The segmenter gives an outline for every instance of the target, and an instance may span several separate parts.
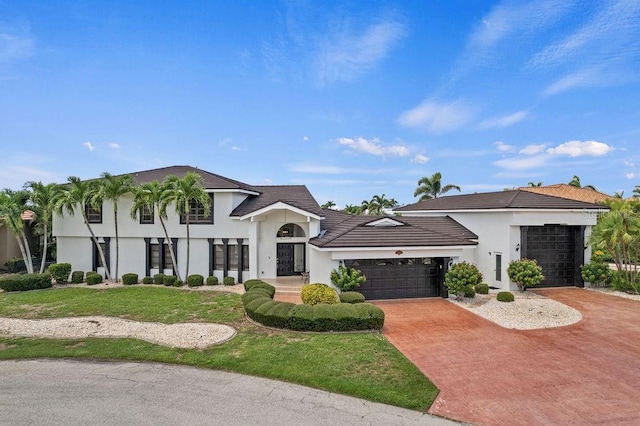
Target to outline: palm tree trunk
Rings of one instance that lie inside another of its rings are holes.
[[[27,256],[27,253],[24,246],[24,243],[20,235],[16,234],[15,233],[15,237],[18,243],[27,271],[27,273],[32,273],[32,266],[30,269],[30,257]]]
[[[41,275],[44,271],[45,266],[46,262],[48,245],[48,226],[45,220],[44,227],[44,237],[42,255],[41,263],[40,268]]]
[[[85,224],[90,233],[92,239],[98,251],[101,260],[105,270],[105,274],[108,281],[113,281],[112,277],[109,270],[109,265],[107,265],[106,259],[103,251],[91,227],[85,214],[83,208],[83,216]]]
[[[186,274],[185,279],[188,279],[189,273],[190,253],[190,235],[189,216],[187,212],[186,217],[186,223],[187,241],[186,262]]]
[[[29,242],[23,229],[22,231],[21,229],[21,236],[24,242],[25,247],[25,251],[28,259],[27,265],[27,271],[28,273],[32,273],[34,272],[33,268],[32,255],[30,249]]]
[[[160,222],[164,232],[169,247],[170,253],[176,276],[177,280],[182,281],[182,280],[179,273],[173,248],[173,244],[168,234],[165,223],[160,215],[158,215],[159,219]]]
[[[114,202],[114,218],[115,232],[116,248],[115,271],[114,283],[115,282],[117,282],[119,277],[119,236],[118,232],[117,209],[117,204],[118,203]]]

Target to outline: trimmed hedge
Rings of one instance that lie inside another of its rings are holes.
[[[122,281],[123,285],[131,285],[138,284],[139,279],[138,274],[132,273],[127,273],[123,275],[122,276]]]
[[[71,275],[71,283],[75,284],[79,284],[83,282],[84,282],[84,275],[85,275],[84,271],[73,271]]]
[[[235,278],[231,276],[228,276],[223,278],[223,285],[227,286],[231,286],[235,285]]]
[[[43,289],[52,287],[52,279],[49,273],[38,274],[34,274],[14,275],[10,275],[0,278],[0,288],[7,292],[24,291]]]
[[[353,291],[346,291],[341,293],[340,292],[339,298],[340,296],[340,302],[343,303],[355,304],[356,303],[364,303],[365,301],[365,297],[362,293]]]
[[[202,275],[196,274],[192,274],[194,275],[189,275],[187,279],[187,285],[190,287],[196,287],[203,286],[204,284],[204,278]]]
[[[154,284],[163,284],[165,275],[162,273],[157,273],[159,274],[155,274],[153,277]]]
[[[55,280],[56,284],[67,284],[69,277],[71,273],[72,267],[70,263],[57,263],[49,266],[48,271],[52,278]]]
[[[162,284],[166,286],[173,286],[175,283],[177,279],[177,277],[173,275],[163,275],[162,278]]]
[[[245,284],[246,292],[241,298],[247,315],[253,320],[267,326],[302,331],[347,331],[381,329],[384,323],[384,312],[377,306],[367,303],[341,303],[333,305],[322,303],[316,305],[296,304],[285,302],[276,301],[272,299],[275,292],[274,287],[260,280],[248,280]]]
[[[146,277],[143,277],[142,282],[144,284],[154,284],[154,280],[153,277],[148,276],[144,276]]]
[[[501,302],[513,302],[515,299],[513,293],[509,292],[499,292],[497,295],[497,300]]]
[[[87,284],[88,285],[94,285],[99,284],[103,282],[103,279],[102,275],[96,272],[87,272],[85,279]]]
[[[217,277],[215,276],[208,276],[206,280],[206,284],[207,286],[214,285],[218,285],[219,283],[219,281]]]

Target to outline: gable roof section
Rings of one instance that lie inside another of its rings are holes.
[[[477,235],[470,231],[448,216],[434,217],[412,217],[364,216],[328,213],[325,209],[326,219],[321,222],[322,229],[327,231],[319,236],[310,240],[309,243],[320,248],[353,248],[376,247],[416,247],[439,246],[472,246],[477,244]],[[402,224],[397,226],[369,226],[369,224],[387,218]]]
[[[591,203],[603,203],[608,200],[614,199],[614,197],[592,189],[575,187],[567,184],[553,184],[555,185],[550,185],[538,187],[522,187],[518,189],[522,190],[547,195],[553,196]]]
[[[180,177],[184,176],[189,172],[198,173],[203,179],[205,189],[213,190],[217,189],[228,190],[237,190],[258,193],[259,191],[253,186],[200,169],[190,166],[183,165],[181,166],[173,166],[148,170],[130,173],[136,185],[154,181],[162,182],[167,175],[174,175]]]
[[[510,190],[506,191],[447,196],[427,200],[394,209],[399,212],[420,211],[428,211],[432,210],[439,211],[472,210],[508,209],[559,210],[590,209],[602,209],[607,207],[596,204],[521,190]]]
[[[284,185],[282,186],[254,186],[253,188],[261,194],[258,196],[251,196],[246,199],[232,212],[230,216],[235,217],[240,217],[248,215],[278,203],[283,203],[296,208],[323,218],[323,211],[308,190],[305,185]]]

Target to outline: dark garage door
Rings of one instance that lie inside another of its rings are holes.
[[[366,278],[366,282],[357,289],[369,300],[427,297],[436,297],[440,295],[439,286],[439,267],[435,259],[427,258],[410,259],[372,259],[345,261],[346,266],[359,269]]]
[[[582,227],[578,226],[551,225],[539,226],[521,227],[523,253],[522,258],[536,259],[542,268],[545,279],[538,287],[583,286],[579,268],[584,259],[583,244],[584,232]]]

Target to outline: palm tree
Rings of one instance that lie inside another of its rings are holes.
[[[381,195],[374,195],[369,203],[369,214],[376,215],[382,214],[385,208],[390,208],[394,207],[398,205],[397,201],[394,199],[387,199],[384,193]]]
[[[164,221],[167,217],[166,209],[170,202],[169,197],[169,186],[165,183],[161,184],[157,181],[151,181],[140,185],[134,189],[134,199],[130,214],[133,219],[137,220],[139,213],[145,208],[157,214],[167,242],[169,246],[170,255],[174,266],[176,277],[180,282],[182,280],[178,270],[175,255],[171,238],[170,238]]]
[[[539,182],[535,183],[531,181],[526,185],[529,187],[541,187],[543,186],[543,182]]]
[[[15,191],[8,189],[4,189],[0,194],[0,222],[6,225],[14,234],[17,240],[28,273],[33,273],[33,267],[32,258],[28,241],[24,229],[24,223],[22,215],[27,207],[26,204],[28,197],[27,191]]]
[[[324,209],[331,209],[331,208],[336,206],[336,204],[334,201],[330,200],[321,205],[321,208]]]
[[[632,193],[633,194],[632,197],[635,198],[640,198],[640,185],[636,185],[633,190]]]
[[[617,190],[612,197],[620,199],[624,198],[624,191],[617,192]]]
[[[594,190],[595,192],[596,188],[592,185],[588,185],[582,186],[580,180],[579,176],[575,175],[574,174],[572,178],[568,183],[568,185],[578,188],[582,188]]]
[[[202,177],[196,173],[189,172],[182,179],[175,176],[169,176],[166,180],[170,188],[168,194],[167,199],[171,202],[175,203],[176,213],[185,218],[187,239],[186,266],[185,278],[188,279],[189,273],[190,249],[190,214],[191,206],[195,204],[204,208],[205,217],[210,214],[211,204],[211,199],[208,193],[204,190],[204,186]]]
[[[24,186],[30,189],[29,195],[29,199],[31,203],[31,208],[35,211],[38,225],[42,226],[43,242],[42,255],[40,269],[40,273],[44,272],[48,252],[49,238],[52,217],[56,207],[56,203],[61,192],[61,186],[55,183],[45,185],[41,182],[29,181]]]
[[[119,278],[119,243],[118,220],[118,200],[126,194],[132,192],[134,186],[132,177],[129,175],[114,176],[105,171],[101,176],[102,177],[95,198],[96,203],[101,203],[105,201],[111,201],[113,205],[115,236],[116,249],[115,262],[115,274],[114,279],[116,283]]]
[[[363,207],[355,205],[349,204],[342,209],[343,212],[354,215],[360,215],[362,212],[362,208]]]
[[[56,204],[56,212],[61,215],[66,211],[69,215],[74,216],[76,208],[80,210],[85,224],[95,245],[105,270],[105,275],[109,281],[113,281],[105,256],[104,252],[96,237],[87,217],[86,211],[88,206],[98,207],[99,203],[96,202],[95,195],[97,192],[99,183],[95,180],[87,181],[83,181],[78,177],[74,176],[70,176],[67,184],[62,187],[61,193]]]
[[[435,198],[452,190],[462,191],[458,185],[452,184],[442,185],[442,177],[440,172],[436,172],[430,177],[422,177],[418,182],[418,186],[414,192],[414,197],[420,196],[419,201]]]

